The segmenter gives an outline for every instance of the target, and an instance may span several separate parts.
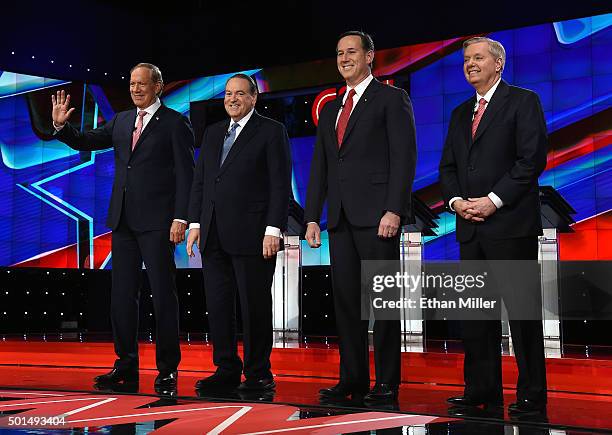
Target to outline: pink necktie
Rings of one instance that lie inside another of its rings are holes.
[[[338,143],[338,147],[340,148],[342,144],[343,139],[346,129],[351,113],[353,105],[353,97],[356,93],[354,89],[351,89],[348,94],[343,107],[338,121],[336,130]]]
[[[147,112],[143,110],[141,110],[138,114],[138,118],[136,126],[136,128],[133,133],[132,144],[132,151],[133,151],[141,135],[143,127],[143,119]]]
[[[474,139],[478,126],[484,113],[487,102],[483,97],[479,101],[479,105],[475,114],[474,117],[472,125],[472,139]]]

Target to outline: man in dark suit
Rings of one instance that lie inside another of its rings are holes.
[[[477,94],[460,105],[453,111],[440,165],[440,179],[444,200],[456,215],[456,235],[462,260],[530,260],[534,265],[538,258],[538,235],[542,234],[538,185],[538,178],[546,166],[547,144],[546,125],[538,95],[528,90],[508,85],[501,77],[505,61],[505,50],[501,44],[488,38],[478,37],[466,41],[463,47],[465,77]],[[450,398],[449,402],[455,406],[503,406],[501,360],[501,322],[494,320],[466,320],[461,323],[465,354],[464,372],[465,391],[463,396]],[[508,408],[513,413],[543,411],[546,403],[546,378],[544,356],[542,322],[536,319],[527,320],[511,300],[503,295],[510,318],[510,326],[519,373],[517,388],[517,401]],[[537,300],[540,294],[538,288],[529,295]],[[538,277],[530,277],[534,283]]]
[[[340,379],[338,385],[319,391],[324,398],[364,397],[368,400],[396,400],[400,383],[401,347],[401,328],[399,320],[375,320],[373,333],[376,380],[374,387],[370,391],[368,336],[368,319],[362,319],[360,289],[363,260],[386,260],[399,261],[399,228],[411,218],[411,191],[416,162],[416,144],[414,118],[411,103],[406,91],[379,83],[371,74],[374,51],[373,41],[368,34],[353,30],[340,36],[336,49],[338,70],[346,82],[347,90],[343,96],[326,105],[321,112],[312,162],[306,204],[305,219],[307,223],[306,239],[310,246],[316,248],[320,246],[320,230],[319,223],[325,198],[328,203],[328,223],[333,290],[340,355]]]
[[[145,265],[152,291],[156,326],[156,362],[159,372],[154,385],[163,390],[176,387],[178,365],[180,360],[177,289],[175,279],[174,246],[184,240],[187,223],[187,210],[194,165],[193,153],[194,139],[189,120],[177,112],[164,106],[159,99],[164,85],[160,71],[155,65],[140,63],[132,69],[130,79],[130,93],[136,108],[118,113],[102,127],[83,133],[76,129],[67,122],[74,108],[70,108],[70,97],[63,90],[52,96],[53,109],[52,116],[57,138],[75,149],[88,151],[114,148],[115,174],[107,221],[107,225],[112,229],[112,272],[111,317],[116,353],[118,357],[111,372],[96,377],[95,381],[102,384],[133,383],[138,381],[138,306],[143,260]]]
[[[291,193],[291,168],[288,135],[282,124],[258,114],[254,108],[258,95],[256,83],[249,75],[236,74],[226,82],[224,105],[230,119],[213,124],[205,130],[191,192],[189,211],[190,228],[187,243],[187,253],[193,256],[193,244],[197,244],[201,252],[207,310],[213,346],[213,361],[217,369],[213,375],[196,382],[196,389],[238,388],[245,391],[271,391],[275,386],[271,370],[270,357],[273,339],[271,286],[276,262],[276,254],[282,246],[281,234],[287,227],[289,197]],[[239,294],[243,328],[244,364],[237,352],[236,323],[236,293]],[[246,380],[241,383],[241,375],[244,371]]]

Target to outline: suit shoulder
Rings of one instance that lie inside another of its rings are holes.
[[[522,98],[527,98],[527,99],[531,98],[533,99],[534,98],[539,99],[539,97],[537,93],[529,89],[520,87],[518,86],[510,85],[508,86],[510,95]]]
[[[285,125],[282,123],[271,118],[261,115],[258,114],[262,125],[272,128],[279,129],[285,129]]]

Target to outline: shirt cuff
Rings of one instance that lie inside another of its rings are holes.
[[[279,228],[272,226],[267,226],[265,231],[265,235],[268,236],[274,236],[280,238],[281,236],[281,231]]]
[[[65,124],[61,126],[57,125],[54,121],[52,123],[55,130],[58,131],[59,131],[65,127]]]
[[[200,229],[200,223],[191,223],[189,226],[190,231],[192,229]]]
[[[449,206],[450,210],[454,212],[455,211],[453,207],[453,203],[457,200],[464,199],[461,197],[454,197],[449,200]]]
[[[172,221],[174,222],[174,221],[182,223],[186,225],[189,223],[185,220],[176,218]]]
[[[503,202],[495,193],[491,192],[486,196],[494,203],[494,204],[498,209],[504,206]]]

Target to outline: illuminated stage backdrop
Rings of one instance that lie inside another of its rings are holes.
[[[112,150],[93,152],[75,152],[53,138],[50,120],[50,94],[59,87],[69,90],[77,109],[72,120],[77,128],[89,129],[107,122],[117,112],[131,107],[127,86],[120,88],[21,75],[5,71],[0,76],[0,149],[2,156],[0,171],[0,266],[15,266],[110,268],[110,231],[104,226],[113,173]],[[510,83],[537,91],[544,107],[551,143],[546,171],[540,178],[540,184],[554,186],[577,211],[575,233],[562,236],[560,250],[562,259],[612,259],[612,14],[491,33],[487,36],[501,41],[507,49],[507,62],[503,77]],[[406,89],[413,101],[417,126],[418,158],[415,193],[442,216],[436,235],[426,239],[425,256],[431,259],[457,258],[458,252],[454,237],[454,217],[443,210],[437,179],[437,169],[451,111],[474,92],[463,77],[461,44],[467,37],[377,51],[374,75]],[[290,135],[293,158],[293,191],[296,200],[303,205],[319,110],[342,91],[334,58],[314,62],[245,71],[255,77],[262,92],[257,110],[286,124]],[[222,96],[225,82],[231,73],[170,83],[166,87],[163,98],[165,104],[191,117],[198,139],[206,125],[223,117]],[[325,244],[321,250],[304,249],[304,264],[328,264],[329,257]],[[195,267],[200,262],[188,259],[181,244],[175,253],[178,267]]]

